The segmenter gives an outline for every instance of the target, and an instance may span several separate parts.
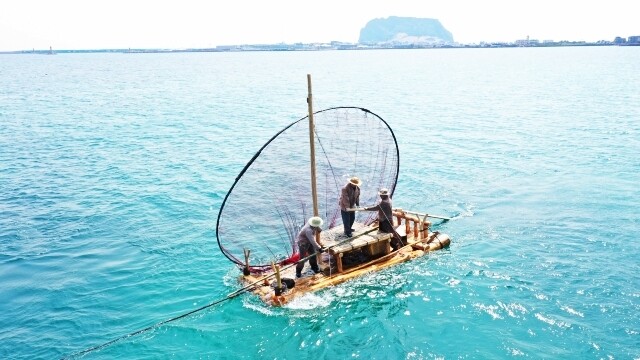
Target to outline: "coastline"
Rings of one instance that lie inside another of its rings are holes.
[[[265,44],[243,45],[224,45],[211,48],[190,48],[184,49],[162,48],[146,48],[84,49],[64,49],[60,50],[40,49],[9,51],[0,51],[1,55],[14,54],[33,54],[50,55],[72,53],[126,53],[130,54],[149,53],[174,53],[197,52],[251,52],[274,51],[321,51],[344,50],[363,50],[430,49],[507,48],[532,47],[540,47],[544,48],[553,47],[596,46],[640,46],[640,42],[620,43],[600,40],[596,42],[574,41],[546,42],[541,43],[532,41],[526,42],[463,44],[446,44],[440,43],[418,44],[359,44],[336,42],[332,42],[328,44],[305,44],[301,43],[289,44]]]

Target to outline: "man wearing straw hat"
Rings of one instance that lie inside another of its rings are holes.
[[[352,237],[352,233],[354,230],[352,227],[355,221],[355,213],[347,209],[358,207],[359,206],[360,188],[359,188],[362,182],[358,177],[351,177],[342,189],[339,201],[339,205],[341,209],[341,213],[344,230],[344,234],[348,237]]]
[[[315,254],[321,252],[322,246],[316,242],[316,234],[320,232],[323,221],[320,217],[315,216],[310,218],[308,222],[302,228],[298,234],[296,240],[298,247],[300,258],[301,259],[296,266],[296,277],[300,279],[306,260],[302,260],[310,255],[314,255],[308,259],[311,267],[315,274],[320,272]]]
[[[392,201],[389,196],[389,189],[383,188],[379,190],[380,202],[376,205],[371,207],[367,207],[361,210],[368,211],[378,211],[378,216],[379,232],[384,233],[390,233],[394,235],[391,241],[391,245],[396,251],[402,243],[400,237],[395,230],[393,226]]]

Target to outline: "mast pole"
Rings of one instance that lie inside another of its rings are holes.
[[[316,175],[315,146],[315,142],[314,131],[315,129],[313,113],[312,88],[311,81],[311,75],[307,73],[308,91],[308,98],[307,98],[309,117],[310,158],[311,176],[311,183],[313,202],[313,213],[315,217],[319,215],[317,194]],[[320,233],[316,233],[316,241],[321,247],[322,245]],[[322,258],[319,253],[316,254],[318,265],[323,264]]]
[[[309,121],[310,152],[311,180],[311,185],[313,201],[313,212],[314,216],[319,216],[317,195],[316,174],[315,149],[314,129],[315,129],[313,113],[312,90],[311,79],[311,75],[307,73],[308,91],[308,98],[307,98],[309,117],[308,115]]]

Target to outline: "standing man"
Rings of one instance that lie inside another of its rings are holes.
[[[384,188],[379,191],[380,201],[377,205],[365,208],[362,210],[369,211],[378,211],[378,216],[379,232],[384,233],[390,233],[394,235],[390,242],[394,251],[398,249],[402,244],[401,240],[394,228],[393,224],[392,201],[389,197],[389,189]]]
[[[344,233],[347,237],[351,237],[354,230],[352,227],[355,220],[355,212],[347,210],[359,206],[360,188],[359,188],[362,182],[358,177],[351,177],[346,185],[342,188],[339,200],[339,205],[341,209],[341,213],[344,229]]]
[[[322,246],[316,242],[316,234],[321,232],[321,228],[323,221],[320,217],[314,216],[309,219],[308,223],[304,225],[298,234],[296,240],[300,256],[301,259],[321,252]],[[316,256],[310,256],[309,262],[312,269],[316,274],[320,272]],[[300,279],[303,268],[306,262],[306,260],[300,260],[296,266],[296,277]]]

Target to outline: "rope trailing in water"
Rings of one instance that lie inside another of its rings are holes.
[[[165,320],[144,328],[119,337],[107,342],[75,353],[64,357],[61,359],[70,359],[78,357],[86,354],[91,352],[99,350],[109,346],[119,341],[139,334],[153,329],[163,325],[180,319],[186,317],[195,313],[216,305],[222,302],[230,299],[242,293],[240,290],[237,291],[228,295],[224,298],[218,300],[196,309],[175,317]]]
[[[186,317],[236,297],[252,289],[258,284],[276,275],[272,273],[261,278],[235,291],[230,293],[223,298],[219,299],[201,307],[177,316],[154,324],[111,340],[107,342],[72,354],[61,358],[63,360],[76,358],[91,352],[98,351],[124,339],[149,331],[166,324]],[[378,229],[375,227],[355,236],[325,248],[325,252],[331,248],[342,244],[369,233]],[[301,262],[309,260],[312,256],[316,256],[316,252],[310,255],[297,261],[297,262],[284,267],[280,271],[285,270],[294,266]]]

